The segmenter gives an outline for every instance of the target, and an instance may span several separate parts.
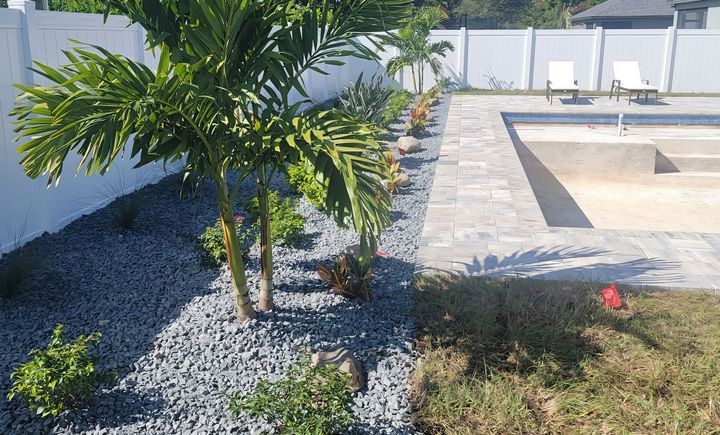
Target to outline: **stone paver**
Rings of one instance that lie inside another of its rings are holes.
[[[455,95],[452,100],[426,218],[418,259],[417,271],[447,271],[476,275],[530,277],[540,279],[580,279],[598,281],[622,281],[630,284],[674,288],[699,288],[720,289],[720,234],[580,228],[564,228],[548,227],[513,144],[502,116],[503,112],[562,113],[621,113],[700,114],[720,115],[720,98],[663,98],[658,105],[628,105],[605,98],[592,99],[590,104],[546,104],[544,97],[487,96]]]

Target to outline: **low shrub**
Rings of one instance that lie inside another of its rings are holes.
[[[383,113],[381,123],[381,127],[386,127],[397,120],[404,111],[406,110],[412,99],[412,94],[408,91],[404,89],[395,89],[387,104],[386,108]]]
[[[355,83],[345,88],[339,96],[337,103],[339,110],[347,114],[370,123],[380,126],[383,120],[383,116],[389,101],[394,92],[392,88],[383,86],[382,76],[373,76],[370,81],[363,82],[363,74],[361,73]]]
[[[0,258],[0,297],[7,298],[17,295],[23,284],[27,279],[35,263],[32,253],[29,247],[20,247]]]
[[[132,229],[139,214],[141,209],[141,205],[139,200],[136,196],[131,197],[125,196],[117,199],[118,210],[117,215],[117,223],[120,228],[127,230]]]
[[[387,188],[388,192],[392,194],[397,192],[398,188],[397,183],[399,182],[400,172],[400,163],[396,160],[394,155],[392,151],[388,151],[384,156],[386,164],[388,169],[389,179],[387,183]]]
[[[415,106],[410,111],[410,120],[406,127],[406,135],[411,136],[416,136],[423,132],[425,129],[427,117],[430,111],[430,104],[428,98],[423,97],[416,99]]]
[[[219,219],[214,226],[208,228],[197,238],[197,249],[201,254],[202,262],[208,266],[213,267],[218,267],[227,261],[227,255],[223,231]],[[242,255],[246,255],[249,251],[252,239],[251,230],[244,227],[244,218],[241,216],[235,216],[235,225],[239,240]]]
[[[303,164],[290,165],[288,169],[288,183],[294,192],[303,194],[306,199],[315,207],[320,210],[324,210],[325,196],[325,191],[322,185],[317,181],[312,173],[306,170]]]
[[[355,418],[352,411],[351,378],[349,374],[340,371],[333,365],[318,367],[313,366],[308,357],[294,365],[285,378],[276,382],[260,381],[255,391],[248,395],[238,392],[230,400],[230,410],[235,417],[243,411],[256,418],[261,418],[274,425],[280,434],[323,434],[340,433],[348,428]]]
[[[96,369],[97,358],[90,355],[90,350],[95,347],[101,338],[101,334],[96,332],[87,336],[80,336],[74,340],[66,343],[63,337],[64,325],[57,325],[45,350],[32,350],[29,354],[33,357],[29,362],[22,364],[12,372],[13,386],[7,395],[8,401],[18,396],[28,408],[43,417],[56,416],[66,409],[78,406],[89,399],[93,389],[96,385],[113,379],[115,375],[111,373],[99,373]]]
[[[342,296],[349,298],[359,298],[368,301],[373,297],[369,283],[372,274],[370,264],[362,264],[353,254],[347,253],[339,256],[333,268],[328,268],[318,263],[317,270],[319,277],[328,284],[333,292]]]
[[[271,191],[268,198],[270,211],[270,216],[271,236],[274,244],[292,246],[299,244],[304,239],[304,218],[295,209],[298,201],[287,198],[281,200],[277,191]],[[253,219],[257,221],[259,213],[259,203],[257,197],[250,199],[246,206],[246,209]],[[258,227],[258,222],[255,222],[254,226]]]

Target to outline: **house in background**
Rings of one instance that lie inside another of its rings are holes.
[[[675,8],[675,27],[679,29],[720,29],[720,0],[667,0]]]
[[[607,29],[664,29],[673,26],[675,11],[669,0],[609,0],[572,16],[573,28],[580,29],[593,29],[599,27]]]

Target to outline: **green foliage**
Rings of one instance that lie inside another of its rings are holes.
[[[80,336],[74,340],[66,343],[63,337],[64,325],[58,325],[55,329],[47,348],[43,350],[32,350],[29,354],[33,357],[29,362],[22,364],[12,372],[13,386],[7,396],[9,401],[17,396],[21,398],[27,407],[43,417],[50,416],[55,417],[67,408],[74,407],[89,399],[94,386],[99,383],[111,380],[115,374],[101,374],[96,371],[97,358],[90,355],[90,349],[95,347],[101,338],[101,334],[97,332],[86,336]]]
[[[382,76],[374,76],[369,82],[363,82],[363,74],[361,73],[355,83],[345,88],[340,95],[338,101],[339,110],[348,115],[364,121],[378,126],[382,125],[384,112],[394,91],[392,88],[384,87]]]
[[[281,245],[295,246],[304,240],[304,218],[295,209],[297,202],[287,198],[281,200],[277,191],[269,191],[268,199],[270,214],[271,237],[274,243]],[[253,197],[246,205],[246,209],[252,218],[257,220],[259,216],[259,202],[257,197]],[[260,236],[258,233],[258,242]]]
[[[227,261],[226,245],[220,220],[213,226],[209,227],[198,237],[196,248],[202,255],[202,263],[212,267],[218,267]],[[235,227],[239,241],[239,247],[243,256],[247,254],[252,243],[252,236],[250,230],[245,229],[244,224],[244,218],[238,215],[234,217]]]
[[[9,5],[7,5],[7,1],[5,0],[0,0],[0,8],[5,8]]]
[[[90,13],[104,13],[106,8],[104,1],[100,0],[49,0],[49,9],[53,11],[75,12]],[[117,9],[111,8],[110,13],[117,13]]]
[[[325,188],[315,178],[314,174],[306,169],[303,164],[298,163],[289,166],[287,180],[290,187],[297,193],[303,194],[308,201],[319,210],[323,210],[325,206]]]
[[[340,433],[347,429],[355,419],[352,410],[352,397],[350,393],[351,381],[350,375],[339,371],[334,365],[326,365],[322,367],[314,367],[307,357],[294,366],[284,378],[276,382],[260,381],[255,391],[247,396],[238,391],[230,400],[230,409],[233,415],[237,416],[244,411],[254,417],[263,419],[276,426],[280,434],[325,434]]]
[[[442,75],[442,64],[438,58],[447,56],[447,51],[454,51],[453,43],[444,40],[431,43],[428,38],[431,30],[437,27],[443,20],[447,18],[447,14],[439,7],[424,7],[417,10],[415,14],[405,27],[399,29],[397,36],[391,40],[389,44],[398,49],[400,53],[389,60],[387,66],[388,75],[394,76],[405,67],[410,67],[412,73],[414,90],[417,95],[424,91],[424,72],[427,65],[438,81]]]
[[[36,259],[29,247],[23,246],[3,256],[0,260],[0,298],[8,298],[17,295],[23,284],[36,264]]]
[[[117,217],[117,223],[122,229],[129,230],[133,228],[141,209],[141,201],[134,195],[130,197],[126,196],[117,199],[118,212]]]
[[[371,262],[361,263],[353,254],[347,253],[339,256],[334,267],[328,268],[321,264],[318,264],[317,271],[321,279],[329,285],[334,293],[350,298],[359,298],[368,301],[373,297],[369,283],[372,275]]]
[[[427,116],[430,111],[430,103],[428,99],[424,97],[421,97],[416,100],[414,108],[410,112],[410,118],[409,122],[406,126],[406,135],[416,137],[424,131],[425,131]]]
[[[397,120],[402,113],[406,110],[412,99],[412,94],[408,91],[404,89],[395,89],[390,98],[382,117],[381,126],[386,127]]]

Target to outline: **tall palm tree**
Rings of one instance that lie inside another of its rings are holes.
[[[148,44],[160,53],[157,71],[96,46],[86,46],[66,52],[68,64],[56,69],[37,63],[37,72],[49,79],[51,86],[20,87],[24,92],[15,109],[17,138],[29,138],[18,150],[26,174],[34,178],[47,174],[49,183],[59,182],[65,159],[71,151],[83,157],[75,171],[104,174],[125,151],[125,144],[132,138],[131,157],[139,157],[138,166],[159,162],[184,161],[185,173],[209,178],[215,186],[239,321],[255,318],[233,219],[233,205],[240,183],[229,183],[230,170],[239,169],[243,175],[267,161],[279,160],[274,153],[311,161],[319,178],[325,177],[333,183],[333,214],[338,222],[351,222],[369,244],[377,239],[380,229],[389,222],[389,200],[382,198],[367,199],[381,189],[380,179],[386,172],[380,163],[368,163],[362,153],[375,146],[374,139],[365,139],[363,123],[330,113],[300,114],[291,118],[260,113],[264,110],[277,110],[276,100],[290,108],[289,96],[294,89],[306,96],[301,80],[295,74],[301,64],[312,70],[324,63],[336,63],[337,56],[353,56],[359,47],[353,38],[364,32],[393,30],[407,16],[408,0],[347,0],[344,19],[355,27],[348,27],[346,23],[304,19],[303,8],[290,0],[108,0],[108,7],[114,7],[147,30]],[[274,120],[287,134],[281,147],[268,147],[263,130],[256,127],[259,121]],[[314,11],[330,11],[337,6],[332,0],[314,0],[306,3]],[[329,17],[329,12],[317,16]]]
[[[439,25],[448,15],[438,7],[424,7],[419,9],[413,18],[402,28],[398,32],[395,38],[391,40],[390,45],[395,47],[399,53],[388,61],[387,68],[388,74],[392,76],[398,73],[405,67],[410,67],[411,71],[414,90],[417,95],[424,91],[424,77],[426,65],[437,79],[442,75],[442,64],[437,57],[446,57],[448,50],[454,51],[453,44],[445,40],[430,42],[428,38],[431,30]]]

